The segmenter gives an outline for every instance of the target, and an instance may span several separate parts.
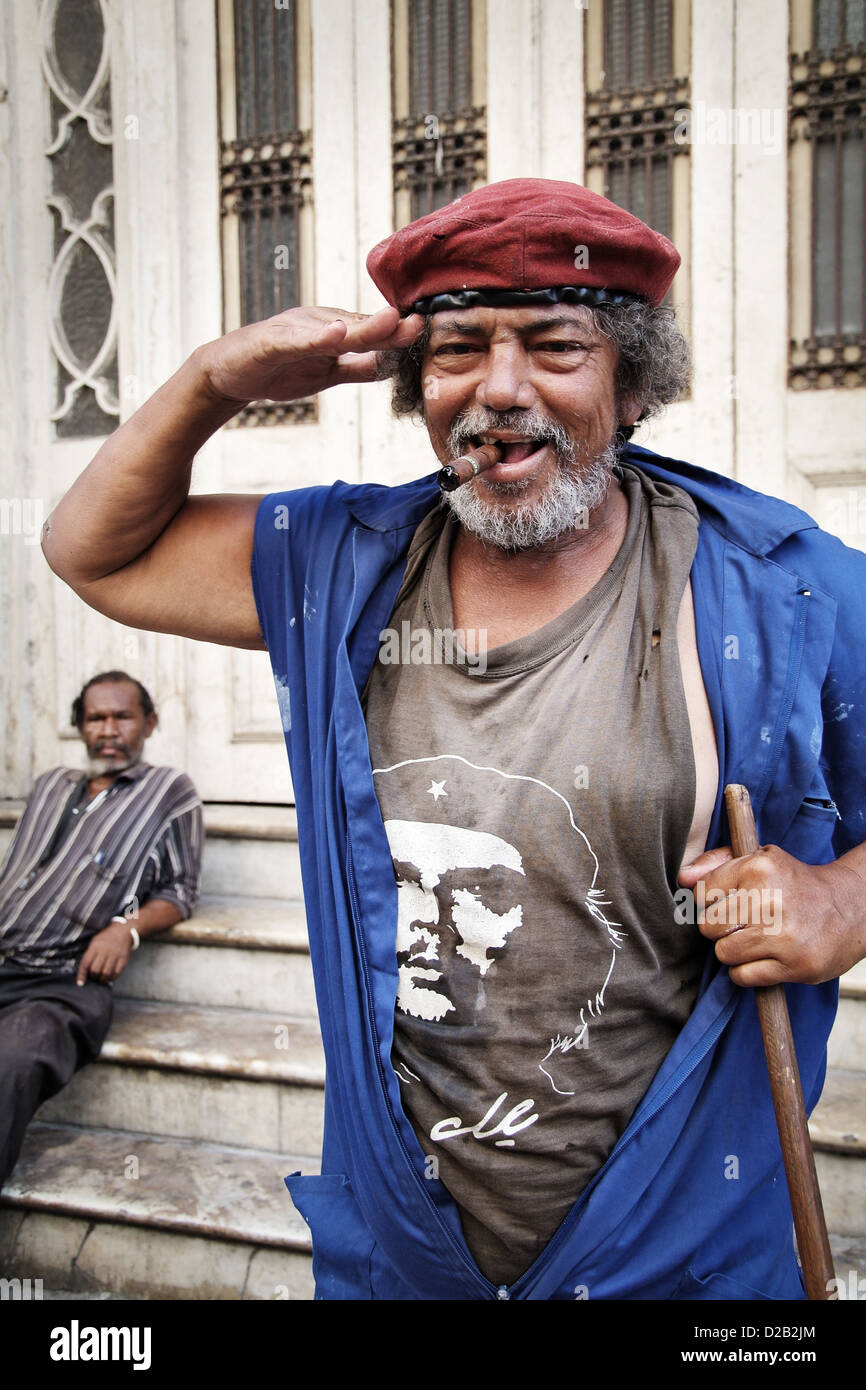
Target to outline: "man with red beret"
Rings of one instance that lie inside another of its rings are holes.
[[[389,306],[371,315],[297,308],[203,346],[103,447],[45,525],[48,563],[91,605],[128,624],[270,652],[297,798],[305,898],[328,1071],[322,1175],[286,1179],[312,1231],[318,1296],[329,1298],[776,1298],[803,1297],[751,985],[786,981],[808,1107],[820,1095],[839,976],[866,952],[863,723],[866,671],[862,625],[847,596],[866,582],[866,559],[822,534],[805,514],[721,477],[629,444],[633,426],[676,397],[688,379],[688,351],[663,300],[680,260],[670,242],[621,209],[576,184],[516,179],[476,190],[387,238],[367,263]],[[488,444],[498,461],[442,499],[433,474],[400,488],[338,484],[259,498],[187,496],[193,455],[209,435],[251,399],[288,400],[390,374],[396,413],[420,414],[442,464]],[[720,792],[728,781],[750,787],[764,850],[732,860]]]

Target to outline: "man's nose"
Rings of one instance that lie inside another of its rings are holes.
[[[517,344],[497,344],[490,347],[481,379],[476,389],[476,401],[480,405],[499,412],[515,408],[531,408],[535,403],[535,392],[530,377],[530,366],[528,358],[522,346]]]

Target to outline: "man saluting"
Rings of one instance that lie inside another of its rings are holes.
[[[124,623],[270,651],[298,804],[304,887],[328,1071],[322,1176],[286,1180],[312,1231],[318,1294],[333,1298],[639,1298],[802,1297],[753,998],[741,986],[786,981],[808,1106],[821,1092],[838,976],[866,952],[863,758],[864,632],[849,597],[866,579],[866,559],[822,534],[802,512],[710,473],[630,445],[631,429],[677,395],[687,380],[687,350],[663,300],[680,260],[672,244],[629,214],[577,185],[518,179],[476,190],[391,236],[372,251],[367,266],[390,306],[370,316],[297,308],[203,346],[105,445],[45,525],[48,563],[90,604]],[[193,455],[207,437],[252,398],[290,399],[391,373],[397,413],[420,413],[441,464],[488,445],[500,460],[441,500],[434,475],[399,488],[339,484],[258,498],[187,496]],[[731,780],[750,787],[765,850],[732,861],[720,791]],[[483,662],[393,660],[393,634],[468,633]],[[713,906],[695,918],[682,899],[700,880]],[[743,660],[724,659],[729,634],[737,633]],[[832,722],[840,700],[851,718]]]

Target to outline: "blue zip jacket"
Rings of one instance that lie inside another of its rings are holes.
[[[317,1297],[333,1299],[754,1299],[804,1298],[793,1242],[793,1225],[753,993],[731,984],[727,970],[710,958],[695,1008],[611,1154],[534,1264],[511,1287],[498,1289],[480,1273],[466,1247],[455,1204],[426,1161],[404,1112],[390,1059],[396,990],[396,889],[389,847],[374,790],[360,697],[393,609],[415,528],[440,495],[433,475],[401,487],[335,485],[270,495],[257,515],[252,571],[254,592],[274,674],[294,783],[306,910],[327,1070],[322,1175],[286,1178],[293,1200],[312,1230]],[[866,647],[862,601],[866,586],[866,557],[823,532],[800,510],[707,471],[630,446],[624,457],[655,478],[679,485],[693,497],[702,518],[692,576],[699,656],[719,747],[720,781],[708,847],[729,842],[721,791],[731,781],[749,787],[762,843],[775,843],[806,863],[826,863],[866,839]],[[839,987],[835,984],[786,987],[808,1110],[820,1096]]]

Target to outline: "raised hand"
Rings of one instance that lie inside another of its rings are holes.
[[[302,308],[289,309],[271,318],[234,331],[198,349],[199,365],[207,391],[220,401],[237,403],[238,407],[251,400],[289,401],[314,394],[336,384],[376,380],[377,352],[410,345],[424,326],[421,315],[412,315],[401,321],[397,310],[389,306],[369,315],[322,307]]]
[[[411,344],[424,326],[420,315],[400,320],[397,309],[386,307],[369,316],[326,308],[295,308],[197,348],[177,372],[102,445],[100,450],[47,520],[42,549],[55,572],[97,610],[127,625],[243,647],[261,648],[263,644],[250,578],[250,556],[259,498],[237,494],[188,497],[193,457],[209,437],[251,400],[292,401],[335,385],[376,380],[378,353]]]

